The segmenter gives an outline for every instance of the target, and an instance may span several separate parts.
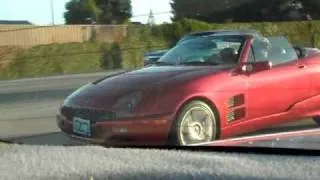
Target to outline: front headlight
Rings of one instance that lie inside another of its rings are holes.
[[[138,104],[139,104],[142,99],[142,92],[135,92],[124,96],[119,99],[113,107],[113,109],[117,110],[119,112],[131,113],[137,105]]]

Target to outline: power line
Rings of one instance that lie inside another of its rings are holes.
[[[166,14],[172,14],[172,12],[168,11],[164,11],[166,12],[159,12],[153,13],[153,15],[157,15]],[[149,14],[139,14],[141,15],[136,15],[132,16],[132,18],[137,17],[145,17],[151,15]]]

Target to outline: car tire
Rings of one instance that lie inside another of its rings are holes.
[[[318,125],[320,126],[320,116],[315,116],[314,118],[313,116],[313,121]]]
[[[195,144],[204,143],[212,141],[216,139],[218,134],[218,128],[217,115],[216,111],[212,109],[209,105],[202,101],[195,100],[188,103],[181,108],[178,112],[175,120],[171,129],[170,136],[169,134],[168,144],[172,146],[185,146]],[[202,111],[203,115],[208,116],[208,118],[193,118],[195,114],[194,110],[197,110],[197,116]],[[191,139],[192,139],[191,134],[193,134],[193,140],[188,140],[186,140],[187,136]],[[185,129],[189,133],[186,137],[184,133]],[[203,121],[207,123],[203,125]],[[186,117],[191,115],[192,117]],[[190,122],[190,118],[192,119]],[[188,128],[186,129],[183,128]],[[204,137],[202,138],[199,137]]]

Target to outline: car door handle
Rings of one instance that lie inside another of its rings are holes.
[[[306,68],[306,66],[304,65],[299,65],[298,68],[301,69]]]

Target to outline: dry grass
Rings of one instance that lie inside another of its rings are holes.
[[[17,53],[21,48],[22,50],[22,48],[11,46],[1,46],[0,49],[0,70],[3,69],[7,68],[10,63],[15,59]]]
[[[3,148],[7,148],[9,145],[6,143],[0,143],[0,149]]]
[[[61,74],[84,73],[101,71],[101,59],[105,53],[104,49],[108,49],[109,44],[95,43],[91,43],[78,43],[56,44],[37,46],[25,49],[21,48],[7,47],[0,47],[0,79],[15,79],[25,77],[40,77]]]

